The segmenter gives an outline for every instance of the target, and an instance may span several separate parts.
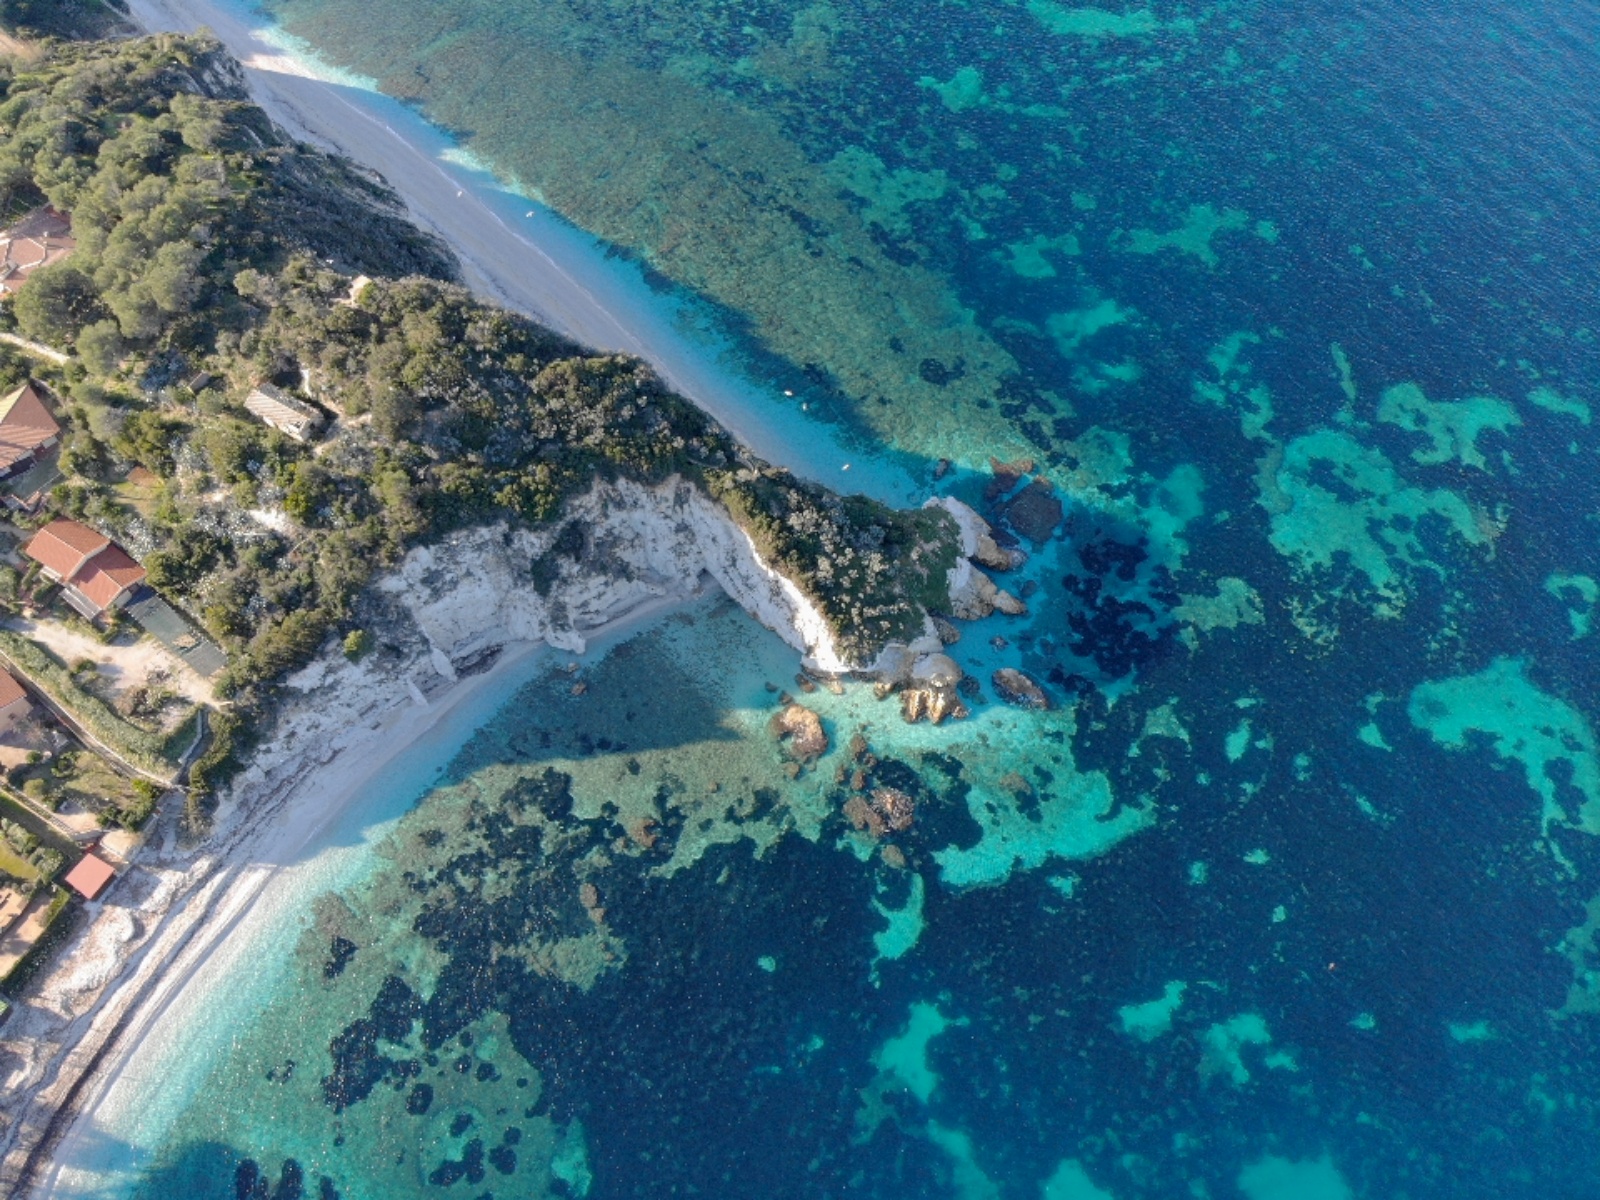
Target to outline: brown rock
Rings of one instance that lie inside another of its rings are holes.
[[[629,839],[645,850],[653,849],[659,837],[656,819],[649,817],[632,820],[628,825],[625,830]]]
[[[1009,616],[1018,616],[1027,615],[1028,611],[1026,604],[1009,592],[1000,588],[996,593],[994,599],[995,610]]]
[[[985,499],[992,501],[1012,490],[1024,475],[1033,473],[1035,466],[1033,459],[1025,458],[1006,463],[991,457],[990,468],[993,477],[986,488]]]
[[[902,831],[910,827],[914,819],[915,801],[910,795],[898,789],[887,787],[873,789],[871,796],[853,795],[842,805],[842,811],[855,829],[867,833],[875,839],[882,839],[890,833]]]
[[[946,645],[951,645],[959,642],[961,635],[960,630],[948,619],[936,615],[931,617],[934,628],[941,642]]]
[[[894,831],[902,831],[910,827],[914,819],[915,805],[914,798],[901,790],[890,787],[880,787],[873,790],[870,799],[871,806],[880,816],[888,829]]]
[[[1049,699],[1039,685],[1022,672],[1013,668],[1002,668],[993,674],[992,683],[996,691],[1007,703],[1038,710],[1048,710],[1051,706]]]
[[[897,846],[891,843],[883,845],[880,849],[880,853],[885,865],[897,870],[904,870],[908,864],[904,852]]]
[[[881,816],[864,796],[857,794],[846,800],[842,811],[855,829],[866,832],[876,839],[884,836],[888,832]]]
[[[958,684],[953,686],[928,686],[907,688],[902,694],[902,715],[907,723],[916,723],[925,719],[936,726],[947,718],[960,719],[969,714],[957,691]]]
[[[979,534],[976,548],[971,556],[974,561],[981,565],[995,570],[1006,571],[1013,569],[1027,559],[1021,552],[1001,547],[989,533]]]
[[[785,742],[785,748],[790,757],[798,763],[811,762],[827,752],[829,744],[819,716],[814,712],[798,704],[790,702],[772,718],[768,728],[780,742]]]

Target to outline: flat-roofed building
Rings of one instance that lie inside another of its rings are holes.
[[[92,852],[86,852],[80,860],[64,878],[63,882],[88,900],[94,900],[100,895],[115,876],[115,870],[110,864]]]
[[[245,401],[245,408],[260,420],[296,440],[304,442],[312,440],[321,429],[325,419],[318,410],[290,396],[274,385],[263,383],[252,389]]]

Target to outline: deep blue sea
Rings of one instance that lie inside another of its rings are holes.
[[[268,0],[265,11],[325,57],[416,106],[519,187],[644,267],[663,295],[689,296],[742,346],[747,369],[873,451],[921,456],[927,488],[971,501],[1032,556],[1005,584],[1029,598],[1030,616],[970,625],[952,651],[982,687],[965,723],[908,727],[864,685],[799,697],[824,715],[834,749],[793,779],[765,725],[797,667],[786,648],[725,603],[681,611],[589,662],[580,698],[554,663],[466,745],[440,784],[386,834],[370,869],[302,914],[290,964],[151,1155],[140,1198],[800,1197],[1289,1200],[1600,1197],[1600,670],[1600,10],[1591,4],[1286,0],[1075,8],[1055,0],[678,0]],[[843,807],[861,783],[912,793],[917,818],[887,849],[850,826]],[[1006,708],[988,682],[996,666],[1026,669],[1056,703],[1046,715]],[[992,484],[987,459],[1026,453],[1017,490]]]

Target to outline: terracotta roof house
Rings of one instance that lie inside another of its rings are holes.
[[[23,553],[40,564],[48,578],[62,583],[66,599],[77,611],[92,619],[125,603],[146,576],[144,569],[114,542],[91,528],[67,519],[57,519],[40,529],[23,548]]]
[[[38,387],[30,381],[0,400],[0,479],[24,470],[42,453],[57,445],[62,429],[50,412]]]
[[[0,670],[0,733],[8,730],[19,720],[25,718],[33,709],[27,694],[20,684],[8,673]]]
[[[0,232],[0,297],[12,295],[24,285],[30,275],[41,267],[53,264],[71,253],[76,244],[71,234],[71,218],[46,205],[30,213],[10,229]]]
[[[265,423],[302,442],[309,440],[316,435],[323,423],[323,415],[313,407],[295,399],[271,384],[263,383],[252,389],[245,401],[245,406],[250,413]]]
[[[95,900],[115,876],[115,868],[92,852],[86,852],[80,860],[64,878],[63,882],[88,900]]]

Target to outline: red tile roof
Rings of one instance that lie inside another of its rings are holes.
[[[16,225],[0,234],[0,295],[13,293],[24,284],[31,273],[43,266],[54,263],[72,252],[76,244],[71,234],[70,218],[47,205],[27,215]]]
[[[93,557],[70,581],[75,588],[102,610],[110,606],[125,589],[135,586],[145,579],[146,571],[119,547],[112,544]]]
[[[0,400],[0,473],[31,457],[40,447],[59,437],[61,428],[49,411],[38,389],[30,382]]]
[[[63,579],[68,579],[94,554],[110,545],[110,540],[96,531],[77,522],[65,519],[56,519],[40,529],[23,548],[23,553]]]
[[[108,863],[91,852],[87,852],[79,862],[64,878],[64,882],[87,899],[94,900],[115,876],[114,868]]]
[[[0,671],[0,712],[18,701],[27,699],[27,693],[19,683],[8,672]]]
[[[22,552],[39,563],[103,611],[125,590],[145,580],[146,571],[123,550],[103,535],[75,521],[58,518],[39,530]]]

